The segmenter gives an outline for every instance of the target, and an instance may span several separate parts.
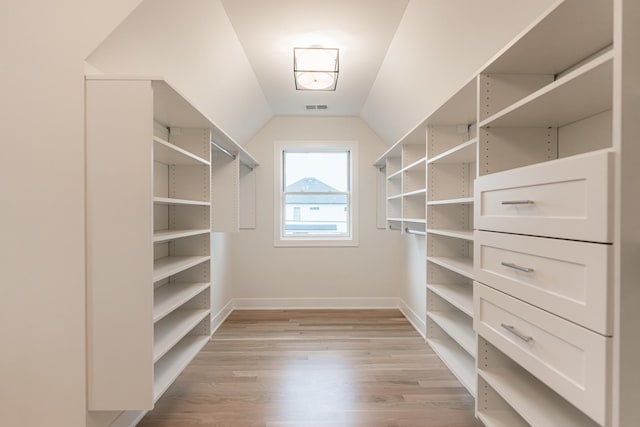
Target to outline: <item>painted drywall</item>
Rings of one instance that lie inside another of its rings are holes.
[[[397,296],[401,270],[402,248],[399,234],[376,228],[376,170],[373,163],[386,147],[383,143],[362,120],[356,117],[275,117],[245,146],[259,161],[260,165],[256,170],[256,229],[243,231],[232,236],[232,257],[234,288],[233,292],[234,298],[380,298]],[[359,247],[295,248],[274,247],[274,141],[318,141],[357,140],[359,145]]]
[[[21,426],[80,427],[85,425],[85,281],[84,248],[84,59],[137,4],[140,0],[115,0],[107,2],[80,0],[40,1],[5,0],[0,15],[0,49],[2,53],[0,80],[4,82],[0,104],[3,137],[0,188],[2,213],[0,259],[3,280],[0,289],[0,379],[0,426]]]
[[[394,143],[413,128],[460,88],[477,70],[556,0],[485,0],[481,1],[465,0],[411,0],[390,46],[361,114],[362,118],[389,144]]]
[[[271,116],[271,111],[234,30],[219,0],[144,0],[140,5],[88,58],[87,62],[105,74],[162,76],[174,85],[206,115],[241,144],[247,141]]]

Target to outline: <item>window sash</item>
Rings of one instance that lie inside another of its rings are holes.
[[[352,219],[351,196],[350,192],[283,192],[281,194],[281,209],[280,234],[281,238],[286,240],[293,239],[299,240],[312,239],[324,239],[331,240],[348,238],[352,238]],[[344,204],[347,208],[345,221],[322,221],[312,220],[300,222],[326,223],[329,224],[340,223],[344,223],[346,227],[345,232],[335,233],[316,233],[308,232],[297,234],[291,232],[287,232],[286,228],[287,224],[294,221],[288,221],[286,216],[287,198],[290,195],[316,195],[339,196],[345,196],[346,200]]]

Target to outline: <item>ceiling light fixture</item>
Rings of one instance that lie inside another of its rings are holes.
[[[339,70],[339,49],[335,48],[328,48],[312,47],[310,48],[294,48],[294,77],[296,90],[335,91],[337,86],[337,82]]]

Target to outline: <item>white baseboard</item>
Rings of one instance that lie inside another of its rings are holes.
[[[211,321],[211,334],[215,333],[215,331],[219,328],[229,315],[233,312],[235,308],[235,304],[233,298],[217,313],[214,315],[212,312]]]
[[[388,297],[374,298],[365,298],[356,297],[352,298],[239,298],[233,299],[234,309],[239,310],[260,309],[267,310],[290,309],[389,309],[398,308],[398,298]]]
[[[399,298],[398,307],[403,314],[421,336],[426,340],[426,322],[412,310],[406,302]]]

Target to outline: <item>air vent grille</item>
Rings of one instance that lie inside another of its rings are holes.
[[[306,110],[327,110],[328,108],[326,104],[320,104],[318,105],[307,105],[305,106]]]

